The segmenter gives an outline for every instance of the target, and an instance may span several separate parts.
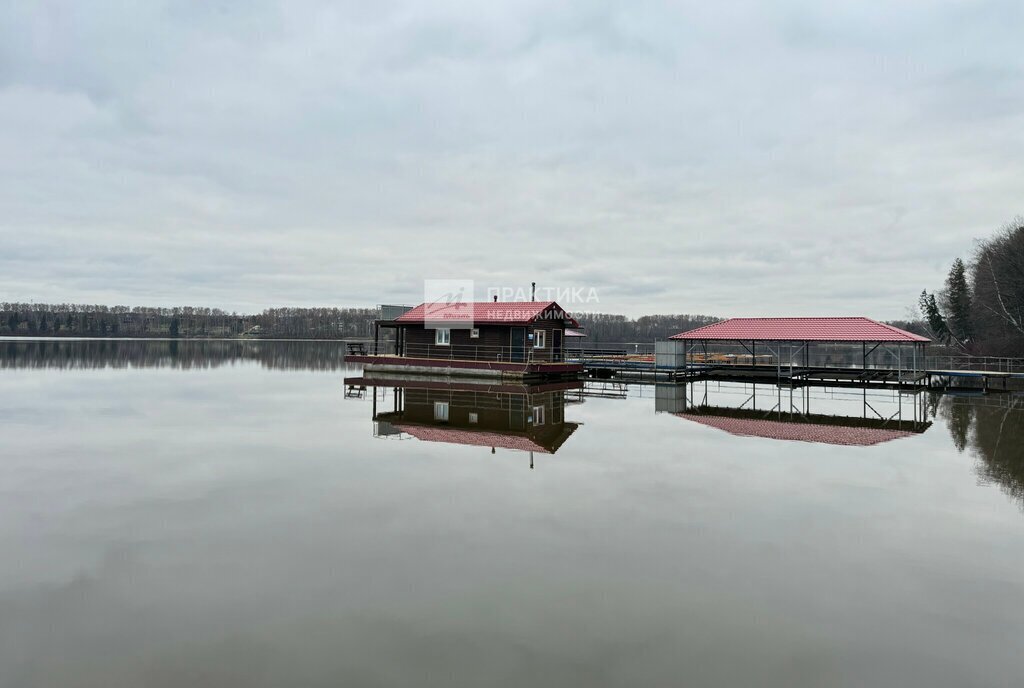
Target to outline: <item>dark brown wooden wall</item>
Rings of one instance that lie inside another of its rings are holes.
[[[427,329],[421,326],[405,326],[405,355],[412,357],[447,358],[463,358],[477,360],[500,360],[510,360],[511,332],[513,326],[480,325],[480,338],[471,338],[469,329],[451,329],[451,347],[435,345],[435,329]],[[528,335],[538,329],[546,330],[546,345],[544,349],[535,349],[532,342],[526,339],[526,360],[548,362],[553,360],[553,330],[560,330],[563,334],[563,351],[565,347],[563,322],[559,321],[539,321],[525,328]]]

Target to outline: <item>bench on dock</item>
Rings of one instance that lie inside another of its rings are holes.
[[[347,350],[348,355],[367,355],[367,351],[366,346],[364,342],[346,342]]]

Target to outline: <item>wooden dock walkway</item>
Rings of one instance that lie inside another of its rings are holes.
[[[810,367],[692,363],[684,367],[657,366],[652,356],[610,352],[581,353],[571,360],[581,364],[586,377],[607,379],[611,378],[644,382],[682,382],[707,378],[762,381],[767,380],[781,380],[796,384],[843,386],[876,386],[938,388],[946,389],[979,388],[967,382],[977,382],[982,390],[1009,391],[1008,380],[1024,380],[1024,371],[957,369],[927,369],[915,371],[891,368]]]

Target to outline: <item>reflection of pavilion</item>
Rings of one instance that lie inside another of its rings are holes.
[[[412,437],[421,441],[484,447],[529,452],[533,463],[533,453],[554,454],[577,428],[577,424],[564,421],[565,393],[580,388],[580,382],[561,382],[531,385],[517,384],[493,384],[465,381],[363,377],[345,379],[346,388],[368,387],[372,389],[374,433],[377,437]],[[390,397],[390,410],[380,410],[377,405]]]
[[[655,409],[739,436],[853,446],[869,446],[922,433],[932,424],[927,418],[927,399],[924,390],[909,391],[869,389],[792,387],[779,385],[720,382],[705,380],[683,384],[658,386]]]

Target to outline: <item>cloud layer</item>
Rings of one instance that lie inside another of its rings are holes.
[[[276,305],[361,305],[418,301],[424,278],[473,278],[479,287],[541,285],[598,289],[601,310],[626,313],[703,312],[727,315],[848,314],[901,318],[921,289],[939,284],[951,259],[1024,209],[1024,57],[1018,46],[1024,11],[1018,2],[804,3],[585,3],[358,2],[159,3],[8,3],[0,15],[0,299],[171,305],[189,303],[249,311]]]

